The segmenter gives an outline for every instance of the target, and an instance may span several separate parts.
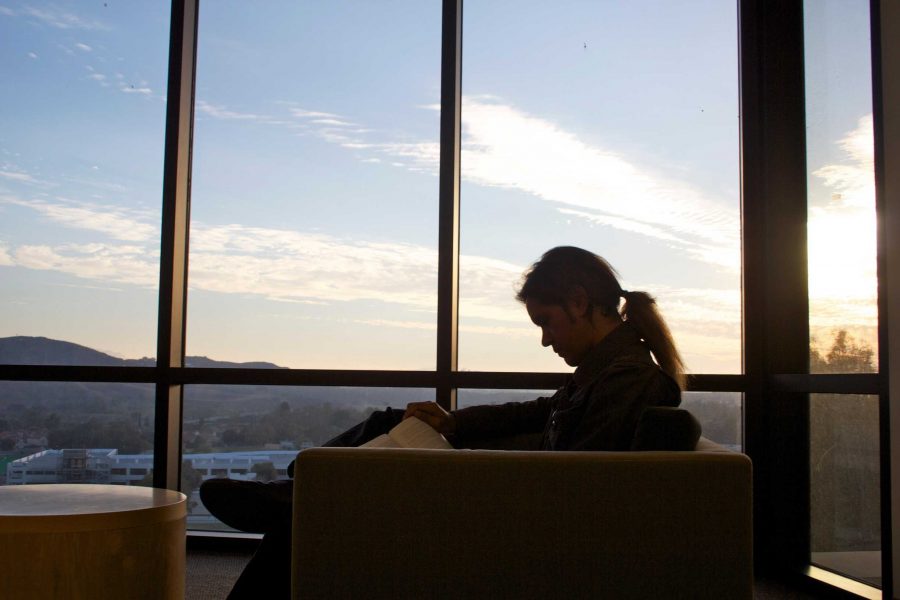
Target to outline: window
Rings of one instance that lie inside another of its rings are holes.
[[[64,483],[69,481],[87,483],[109,483],[110,476],[123,474],[136,457],[152,467],[154,438],[152,386],[147,384],[10,381],[0,380],[0,456],[1,476],[19,473],[25,477],[17,477],[19,483]]]
[[[159,226],[168,48],[169,11],[164,3],[78,4],[39,1],[6,3],[0,12],[0,34],[6,94],[0,94],[0,294],[0,351],[8,364],[127,365],[129,360],[155,355],[159,261]]]
[[[0,96],[0,456],[0,478],[15,484],[66,481],[176,485],[193,495],[203,478],[282,479],[296,450],[323,442],[375,406],[436,397],[448,406],[532,398],[558,385],[562,364],[544,349],[513,297],[521,271],[551,245],[577,244],[596,250],[622,271],[624,287],[654,292],[694,375],[683,401],[713,440],[739,448],[746,442],[763,479],[761,506],[785,509],[784,482],[801,462],[810,469],[811,485],[790,497],[812,507],[807,530],[786,540],[813,563],[877,585],[878,573],[853,571],[844,560],[880,553],[882,526],[872,497],[883,474],[876,458],[878,365],[876,287],[872,190],[872,98],[867,5],[860,1],[788,2],[769,12],[759,3],[729,3],[481,1],[465,4],[459,163],[439,117],[457,114],[452,94],[442,95],[441,51],[463,43],[440,23],[455,14],[453,1],[295,3],[278,0],[257,5],[211,3],[200,12],[197,71],[188,44],[174,44],[173,64],[196,76],[196,89],[166,90],[170,7],[11,1],[0,8],[0,57],[11,93]],[[809,312],[786,310],[805,330],[784,340],[801,358],[785,368],[758,361],[785,357],[770,310],[785,300],[779,284],[739,268],[759,250],[788,247],[764,240],[768,210],[770,200],[738,191],[749,183],[809,206],[789,227],[807,227],[809,241],[775,257],[809,267]],[[805,197],[746,157],[750,152],[801,140],[806,133]],[[806,109],[779,121],[789,100],[767,96],[737,82],[760,72],[761,90],[776,90],[786,57],[805,65]],[[459,222],[459,364],[437,359],[455,351],[453,336],[438,341],[435,323],[454,323],[452,288],[452,272],[456,249],[437,240]],[[158,248],[190,230],[187,310],[167,312],[166,289],[179,287],[179,264]],[[172,170],[191,128],[166,133],[166,116],[193,120],[192,172]],[[190,0],[174,6],[173,38],[194,30]],[[190,197],[192,218],[184,224],[159,218]],[[800,459],[766,457],[787,438],[798,442]],[[438,174],[440,165],[460,168],[460,209],[453,203],[455,182]],[[198,502],[191,507],[190,526],[217,528]],[[167,346],[166,332],[186,330],[186,370],[180,367],[180,339]],[[173,406],[183,413],[183,441],[165,412]],[[800,28],[770,32],[795,11]],[[774,55],[753,54],[759,41],[780,45]],[[174,360],[155,369],[156,346]],[[776,538],[757,538],[767,551],[777,549]],[[762,209],[762,230],[745,227]],[[741,344],[765,328],[770,339]],[[742,376],[742,359],[758,369]],[[802,365],[809,348],[812,377]]]
[[[410,402],[431,400],[435,396],[432,389],[406,388],[379,388],[191,385],[186,387],[183,434],[185,464],[182,469],[182,492],[190,494],[196,505],[187,519],[189,527],[199,529],[227,529],[207,512],[197,492],[202,481],[210,477],[229,477],[248,480],[265,481],[288,478],[287,468],[300,449],[321,445],[363,420],[374,410],[388,406],[403,407]]]
[[[434,369],[437,256],[437,169],[440,86],[440,3],[407,0],[387,5],[360,1],[312,4],[282,1],[259,4],[209,3],[200,12],[191,220],[188,354],[240,362],[263,362],[297,368]]]
[[[880,468],[879,460],[878,396],[861,395],[814,394],[811,398],[810,416],[811,526],[811,547],[813,564],[848,576],[877,587],[881,586]]]
[[[808,227],[811,348],[813,352],[812,372],[848,373],[877,371],[877,321],[876,234],[874,173],[874,151],[869,26],[869,4],[860,0],[851,2],[831,1],[805,2],[807,117],[807,147],[809,222]]]
[[[810,337],[810,372],[821,374],[862,374],[878,372],[878,332],[874,163],[869,2],[847,1],[804,2],[807,134]],[[824,394],[810,395],[810,542],[812,564],[881,588],[881,546],[879,430],[878,395]]]
[[[582,246],[604,256],[620,273],[624,288],[655,294],[692,373],[739,373],[741,369],[740,247],[737,40],[735,3],[606,2],[553,4],[542,1],[467,2],[464,13],[461,185],[460,330],[460,369],[555,372],[566,368],[551,351],[540,347],[539,336],[513,298],[523,270],[549,248],[560,245]]]

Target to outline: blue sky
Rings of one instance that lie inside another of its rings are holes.
[[[295,368],[434,368],[440,31],[440,2],[269,2],[204,2],[200,21],[192,208],[188,352],[229,360],[267,360]],[[461,369],[558,370],[565,366],[546,348],[512,296],[522,270],[553,244],[578,244],[606,256],[620,271],[625,287],[655,293],[693,372],[740,372],[739,173],[736,16],[734,2],[570,2],[564,12],[551,2],[467,2],[464,21],[460,361]],[[168,11],[160,3],[0,2],[0,67],[4,73],[0,112],[0,309],[0,335],[39,335],[70,340],[126,357],[154,355]],[[870,116],[864,85],[845,95],[843,78],[811,116],[826,115],[810,132],[811,239],[820,240],[834,222],[855,222],[864,239],[871,169]],[[874,249],[870,267],[850,297],[829,286],[812,260],[814,325],[822,330],[849,324],[862,335],[873,327]],[[847,5],[828,3],[829,11],[810,12],[810,27],[820,32],[840,22],[854,35],[824,36],[810,89],[837,72],[858,84],[862,24],[843,15]],[[867,247],[858,243],[847,270],[858,278]]]

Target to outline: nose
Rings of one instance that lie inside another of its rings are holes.
[[[552,344],[552,340],[550,335],[547,330],[542,328],[542,334],[541,343],[543,347],[547,347]]]

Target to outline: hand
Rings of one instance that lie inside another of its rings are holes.
[[[408,405],[403,418],[416,417],[424,422],[440,433],[446,435],[451,435],[455,433],[456,427],[456,422],[454,416],[445,410],[435,402],[415,402]]]

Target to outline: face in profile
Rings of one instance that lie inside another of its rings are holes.
[[[578,366],[594,344],[594,330],[590,322],[586,317],[583,310],[579,311],[575,302],[569,302],[566,306],[554,304],[546,304],[534,299],[528,299],[525,303],[527,312],[533,323],[541,329],[541,342],[544,347],[550,347],[570,366]]]

